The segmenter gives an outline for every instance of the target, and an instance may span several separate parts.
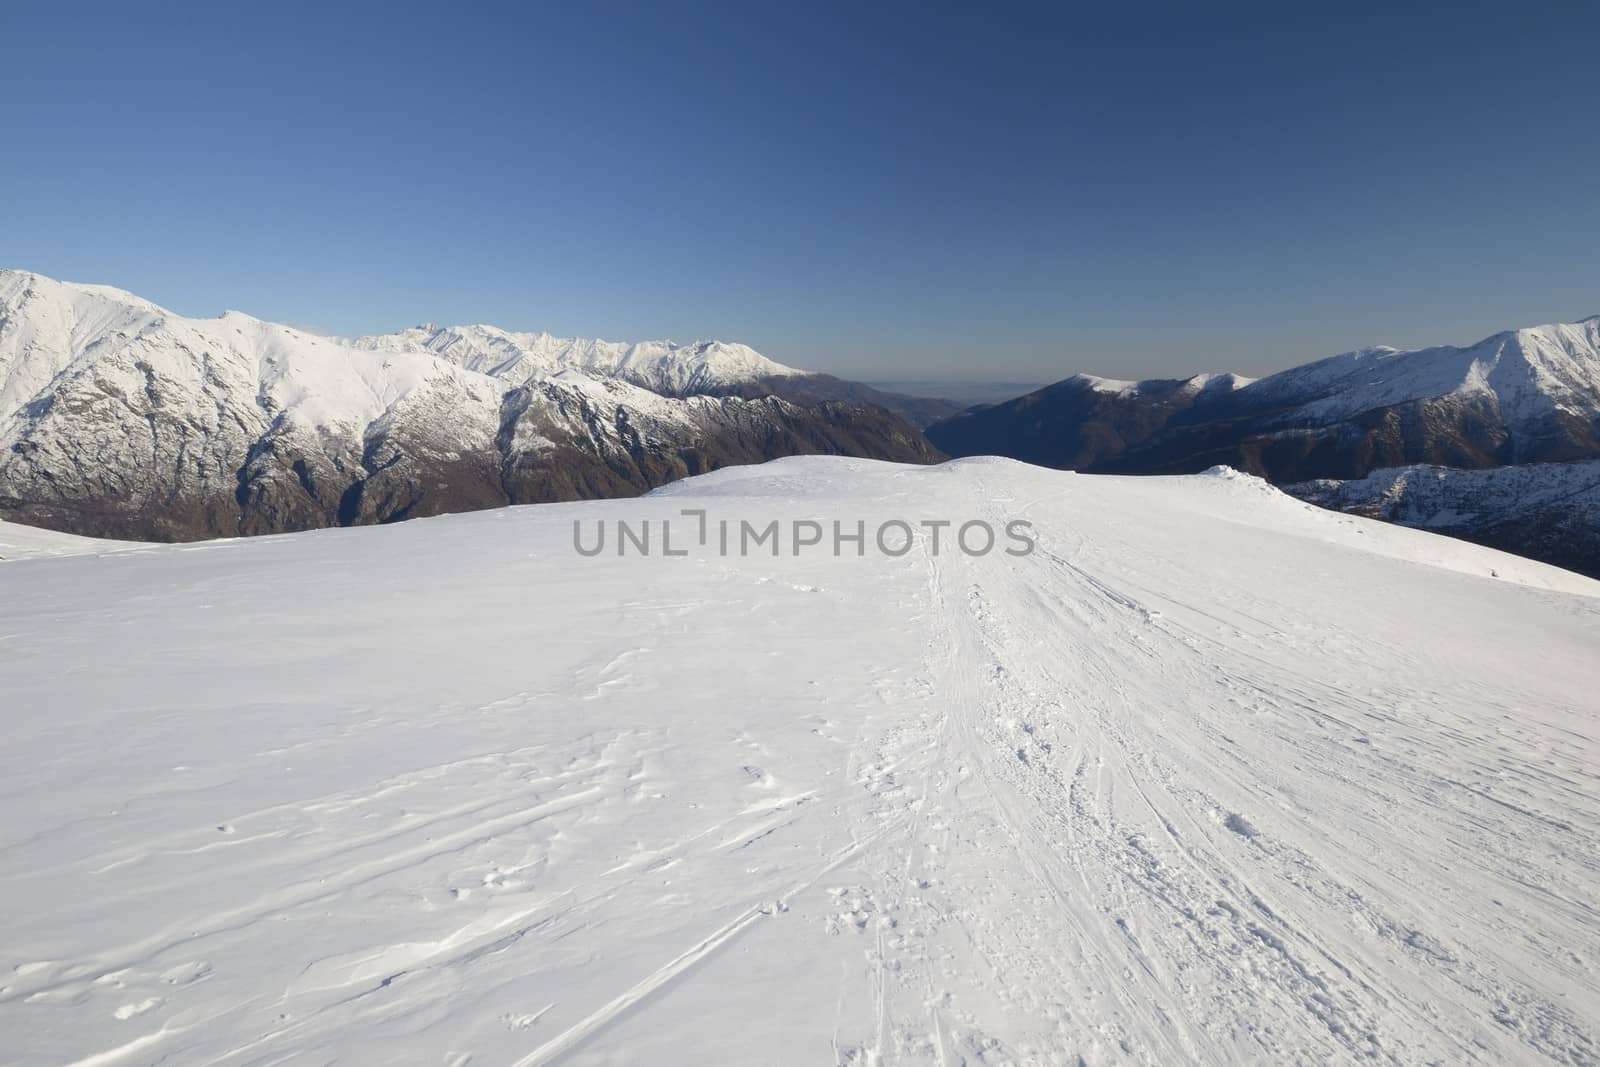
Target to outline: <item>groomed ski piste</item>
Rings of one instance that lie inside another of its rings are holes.
[[[24,1065],[543,1064],[1593,1064],[1600,1056],[1600,583],[1472,545],[1316,509],[1228,470],[1187,478],[1095,478],[982,459],[925,468],[810,457],[726,470],[631,500],[515,508],[377,527],[170,546],[110,545],[0,526],[0,794],[0,1061]],[[822,546],[742,555],[684,537],[685,556],[575,552],[606,521],[690,531],[685,509],[736,522],[1031,522],[1033,553],[970,555],[922,525],[905,555]]]

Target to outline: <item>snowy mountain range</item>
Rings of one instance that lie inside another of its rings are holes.
[[[374,522],[512,503],[634,494],[687,474],[798,453],[833,453],[922,462],[935,456],[919,433],[882,408],[828,399],[833,380],[777,364],[744,346],[718,343],[622,345],[509,333],[489,327],[426,328],[344,342],[231,311],[215,319],[184,318],[121,289],[61,282],[26,272],[0,271],[0,515],[85,534],[152,539],[190,539]],[[790,383],[802,403],[767,394],[771,382]]]
[[[0,556],[0,575],[6,742],[0,749],[0,1022],[8,1061],[26,1065],[285,1064],[1151,1065],[1592,1064],[1600,1050],[1600,930],[1592,903],[1600,880],[1600,582],[1474,545],[1312,507],[1236,471],[1189,477],[1084,477],[992,459],[920,467],[802,456],[679,481],[640,499],[541,505],[369,528],[187,545],[111,545],[0,524]],[[684,509],[776,521],[1028,520],[1037,551],[972,555],[921,536],[908,554],[728,553],[688,539],[689,558],[574,554],[572,525],[681,522]]]
[[[1526,491],[1530,509],[1568,481],[1559,463],[1600,458],[1600,321],[1600,317],[1504,332],[1467,347],[1446,346],[1409,351],[1367,347],[1255,380],[1232,375],[1202,375],[1183,380],[1119,381],[1079,375],[1006,403],[978,408],[928,427],[929,440],[951,455],[998,454],[1058,468],[1111,473],[1186,473],[1223,463],[1285,485],[1364,478],[1376,471],[1423,465],[1474,470],[1535,463],[1524,476],[1499,479],[1498,534],[1485,534],[1486,542],[1555,560],[1548,537],[1510,534],[1519,497],[1506,498],[1505,491]],[[1423,483],[1415,477],[1384,477],[1391,499]],[[1323,501],[1356,499],[1362,490],[1339,495],[1323,483],[1313,495]],[[1431,522],[1430,526],[1473,538],[1475,526]],[[1600,557],[1587,557],[1582,570],[1600,574]],[[1462,478],[1461,487],[1488,485],[1488,479]],[[1398,516],[1408,509],[1386,506],[1378,511]],[[1581,543],[1592,546],[1600,536],[1599,527]]]

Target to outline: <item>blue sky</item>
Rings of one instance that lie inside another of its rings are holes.
[[[0,264],[131,289],[188,315],[228,309],[353,334],[432,322],[482,322],[582,336],[740,339],[783,361],[865,378],[1052,380],[1082,370],[1114,376],[1269,370],[1366,343],[1468,342],[1497,329],[1600,312],[1600,81],[1594,70],[1600,4],[1475,10],[1471,5],[1189,5],[1133,11],[1058,5],[343,5],[32,5],[0,12],[9,100],[0,118]]]

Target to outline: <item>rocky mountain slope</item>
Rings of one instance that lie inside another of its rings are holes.
[[[1106,473],[1188,473],[1223,463],[1281,484],[1364,478],[1374,471],[1418,465],[1479,470],[1515,465],[1600,459],[1600,321],[1596,318],[1504,332],[1467,347],[1446,346],[1412,351],[1369,347],[1254,380],[1228,375],[1201,375],[1191,379],[1122,382],[1080,375],[1003,404],[978,408],[928,427],[929,440],[951,455],[996,454],[1054,467]],[[1490,543],[1551,559],[1545,519],[1513,520],[1517,499],[1501,497]],[[1500,489],[1529,488],[1544,475],[1499,480]],[[1404,477],[1388,484],[1402,495],[1422,482]],[[1316,499],[1334,501],[1348,496],[1319,488]],[[1528,498],[1530,513],[1543,507],[1538,498]],[[1465,478],[1462,487],[1488,483]]]
[[[424,344],[344,343],[231,311],[216,319],[186,319],[119,289],[63,283],[25,272],[0,272],[0,516],[85,534],[168,540],[359,524],[505,504],[634,494],[684,475],[792,454],[833,453],[916,462],[935,457],[920,434],[881,408],[827,401],[802,405],[774,397],[688,395],[696,387],[808,376],[737,346],[546,346],[540,359],[508,357],[494,364],[482,348],[445,344],[449,358]],[[631,368],[630,374],[686,395],[663,396],[622,379],[590,376]]]
[[[1468,470],[1421,465],[1377,470],[1360,479],[1313,481],[1285,486],[1285,491],[1322,506],[1441,533],[1515,552],[1600,579],[1600,460]]]

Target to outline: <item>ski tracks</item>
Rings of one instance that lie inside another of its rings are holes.
[[[1387,863],[1424,874],[1407,856],[1360,855],[1351,839],[1369,830],[1382,841],[1382,778],[1401,809],[1425,808],[1429,797],[1395,797],[1408,775],[1363,773],[1359,759],[1374,742],[1352,723],[1373,718],[1376,702],[1330,683],[1315,659],[1263,656],[1256,641],[1218,639],[1236,626],[1187,628],[1182,604],[1156,602],[1054,549],[1045,536],[1038,554],[1017,560],[930,558],[935,617],[949,628],[931,652],[942,702],[954,719],[949,762],[972,768],[983,804],[965,803],[947,814],[967,826],[992,817],[1000,834],[970,833],[973,847],[990,849],[1001,834],[1010,847],[988,858],[1028,876],[1037,891],[998,908],[992,883],[945,887],[967,900],[946,906],[969,924],[1005,998],[1033,1004],[1032,1019],[1004,1028],[1010,1052],[1050,1062],[1356,1062],[1408,1063],[1433,1058],[1488,1062],[1539,1054],[1555,1062],[1594,1062],[1594,1030],[1561,999],[1502,960],[1481,959],[1385,869]],[[1320,818],[1325,835],[1293,835],[1328,847],[1322,855],[1276,837],[1261,826]],[[992,909],[1018,918],[1031,937],[992,929],[982,917]],[[1239,715],[1243,692],[1275,695],[1267,707]],[[1283,715],[1306,715],[1316,729],[1280,730]],[[1428,751],[1462,741],[1434,734]],[[1318,811],[1324,796],[1349,811]],[[1039,1025],[1040,1014],[1063,1020],[1054,1028]],[[1051,946],[1043,958],[1029,951],[1037,942]],[[1328,725],[1352,736],[1330,739]]]

